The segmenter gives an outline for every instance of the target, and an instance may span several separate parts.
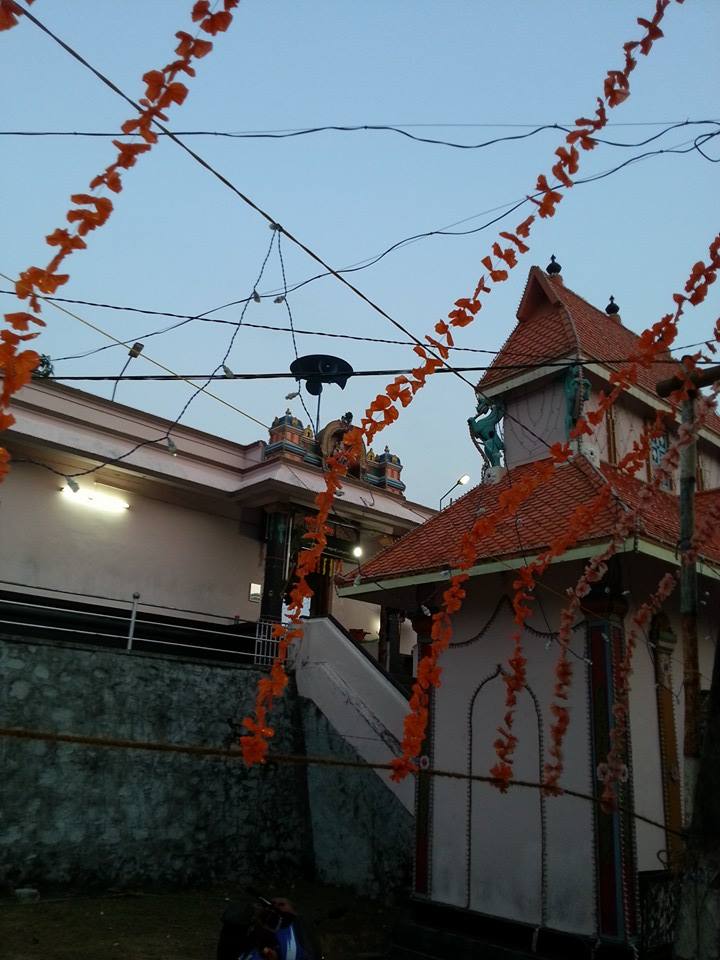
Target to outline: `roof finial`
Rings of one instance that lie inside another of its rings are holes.
[[[618,314],[620,310],[619,306],[615,301],[613,296],[611,294],[608,305],[606,306],[605,311],[608,315],[613,316]]]
[[[556,261],[555,255],[552,255],[550,264],[547,266],[546,271],[549,275],[559,275],[562,269],[561,264]]]

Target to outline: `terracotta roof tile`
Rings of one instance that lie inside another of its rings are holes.
[[[559,277],[551,277],[536,266],[532,266],[518,313],[518,322],[488,370],[479,382],[478,387],[494,386],[510,379],[519,371],[506,368],[507,364],[542,363],[574,356],[600,361],[611,359],[625,360],[637,347],[639,336],[621,323],[617,317],[610,316],[567,287]],[[638,372],[638,386],[656,396],[656,382],[674,375],[677,369],[668,351],[668,363],[656,363],[650,368],[640,368]],[[720,417],[713,412],[706,420],[707,428],[720,435]],[[618,369],[621,364],[604,362],[609,369]]]
[[[550,544],[579,504],[586,502],[609,480],[618,495],[604,511],[599,512],[582,543],[591,543],[610,536],[620,508],[637,506],[644,481],[619,474],[614,467],[605,464],[600,472],[581,456],[573,462],[557,468],[549,481],[535,491],[519,510],[517,527],[513,519],[501,523],[493,535],[484,541],[477,557],[477,563],[520,555],[533,556]],[[463,535],[480,514],[492,512],[497,506],[499,496],[510,484],[536,472],[540,460],[511,469],[496,484],[481,484],[440,513],[405,536],[361,567],[362,580],[385,579],[432,572],[455,566]],[[656,490],[641,523],[640,532],[649,539],[673,548],[677,541],[679,518],[677,496]],[[701,553],[713,562],[720,562],[720,530],[709,541],[701,546]],[[719,490],[706,492],[698,496],[698,511],[700,515],[720,499]]]

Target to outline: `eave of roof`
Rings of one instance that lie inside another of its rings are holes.
[[[517,558],[535,556],[549,545],[577,506],[588,502],[606,483],[611,483],[615,495],[608,506],[598,512],[585,536],[577,545],[578,550],[609,539],[615,526],[619,510],[632,510],[641,504],[640,492],[647,486],[644,482],[621,474],[612,466],[604,465],[600,471],[580,455],[571,463],[557,468],[549,480],[534,491],[518,512],[517,518],[503,520],[483,542],[474,569],[486,571],[489,563],[512,564]],[[443,579],[457,564],[463,535],[480,515],[493,513],[502,492],[537,471],[540,460],[514,468],[496,484],[484,484],[476,487],[441,513],[407,534],[396,543],[363,565],[359,571],[360,583],[394,582],[409,578],[414,582]],[[655,490],[649,503],[643,505],[643,513],[637,528],[637,537],[674,557],[679,525],[677,495]],[[720,564],[720,531],[714,531],[699,549],[708,564]],[[713,491],[706,491],[699,503],[699,514],[716,502]]]
[[[623,360],[638,348],[639,335],[622,324],[620,318],[610,316],[567,287],[559,276],[551,277],[534,265],[529,271],[527,283],[517,311],[518,322],[478,384],[478,389],[490,397],[552,373],[555,369],[548,365],[553,362],[578,359],[590,367],[598,376],[607,379],[622,364],[606,362],[613,359]],[[672,406],[658,397],[655,387],[658,381],[676,375],[677,364],[666,350],[667,362],[657,362],[650,368],[639,367],[637,385],[629,388],[627,392],[657,409],[672,410]],[[720,417],[711,412],[701,433],[702,437],[716,445],[720,444]],[[506,365],[534,363],[531,369],[519,373]]]

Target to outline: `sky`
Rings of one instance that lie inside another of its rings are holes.
[[[327,125],[404,124],[415,133],[470,144],[592,114],[607,69],[622,66],[622,43],[639,35],[636,17],[652,15],[655,0],[507,0],[495,4],[476,0],[317,0],[309,2],[241,0],[231,29],[200,64],[185,105],[172,111],[168,125],[175,130],[272,131]],[[420,144],[391,132],[326,132],[281,140],[190,137],[188,143],[275,219],[337,269],[363,261],[405,237],[464,221],[459,230],[480,226],[532,190],[539,172],[548,172],[563,134],[552,130],[476,151]],[[613,293],[625,323],[638,332],[672,308],[672,297],[720,227],[720,166],[694,153],[650,157],[595,183],[579,185],[533,233],[531,251],[491,297],[474,325],[459,332],[459,345],[497,351],[511,330],[529,267],[557,255],[567,285],[602,308]],[[111,219],[70,262],[64,297],[185,314],[198,314],[252,294],[272,236],[266,222],[170,141],[162,141],[127,174]],[[114,157],[109,139],[0,136],[0,272],[10,277],[49,258],[43,237],[63,224],[71,193],[81,192]],[[634,144],[676,121],[718,119],[720,2],[688,0],[670,6],[663,23],[665,35],[631,75],[632,97],[613,112],[606,138]],[[0,36],[0,131],[117,131],[132,109],[28,20]],[[191,30],[189,0],[37,0],[31,12],[132,97],[143,95],[142,74],[171,60],[176,30]],[[349,277],[366,295],[420,338],[473,288],[499,229],[510,229],[532,211],[525,207],[497,226],[462,236],[437,236],[413,242]],[[450,374],[435,377],[376,443],[400,455],[409,499],[434,505],[461,473],[478,482],[482,463],[466,432],[475,397],[469,386]],[[148,356],[185,375],[210,372],[224,356],[233,328],[199,321],[152,338],[174,320],[88,306],[70,307],[75,313],[121,340],[141,340],[146,348],[127,373],[153,373]],[[392,339],[406,338],[331,276],[301,287],[288,297],[296,328]],[[57,375],[118,375],[128,352],[117,346],[93,356],[59,361],[110,343],[105,336],[47,306],[47,327],[35,345],[54,360]],[[297,337],[299,353],[335,353],[359,371],[410,367],[417,360],[409,347],[303,335]],[[295,356],[290,333],[243,328],[227,362],[235,372],[285,372]],[[213,391],[266,425],[289,406],[306,423],[299,400],[285,401],[295,381],[215,382]],[[263,427],[201,394],[181,422],[245,444],[266,436]],[[185,383],[125,382],[118,385],[117,400],[174,420],[192,391]],[[331,385],[323,393],[321,422],[352,410],[357,420],[387,378],[352,379],[343,392]],[[701,127],[671,131],[653,145],[630,150],[605,145],[582,157],[582,176],[603,172],[645,150],[690,143]],[[717,290],[683,320],[681,343],[707,338],[719,313]],[[289,286],[317,274],[317,265],[285,239],[282,249]],[[269,295],[246,309],[245,322],[287,327],[286,309]],[[281,267],[274,249],[257,289],[272,294],[282,287]],[[75,382],[71,385],[109,397],[111,382]],[[455,364],[489,363],[489,353],[458,353]],[[234,305],[212,315],[237,323],[242,308]],[[720,158],[720,137],[707,145],[707,155]],[[14,297],[1,296],[3,310],[16,309]]]

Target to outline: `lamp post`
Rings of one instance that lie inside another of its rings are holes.
[[[439,509],[442,510],[442,502],[449,494],[453,492],[456,487],[465,485],[469,482],[470,478],[469,474],[465,474],[460,477],[446,493],[441,496],[439,503]]]

